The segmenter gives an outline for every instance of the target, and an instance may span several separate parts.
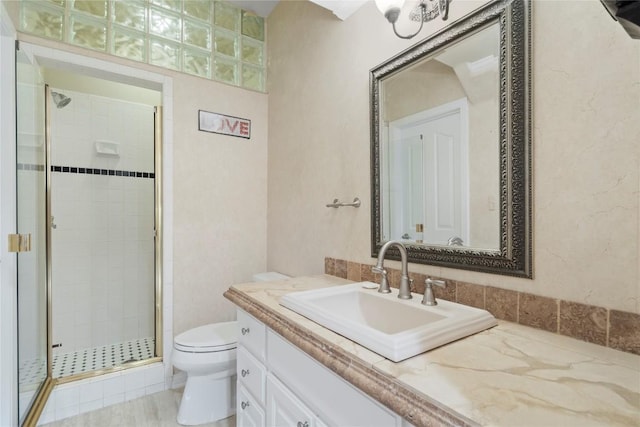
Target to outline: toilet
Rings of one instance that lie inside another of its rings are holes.
[[[236,406],[236,352],[238,332],[237,321],[232,321],[205,325],[188,330],[176,336],[174,340],[172,359],[173,367],[186,372],[187,379],[177,417],[177,422],[182,425],[196,425],[213,422],[235,414]],[[274,272],[258,273],[252,277],[254,281],[269,281],[285,279],[289,276]]]

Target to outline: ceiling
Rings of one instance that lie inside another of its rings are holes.
[[[272,10],[274,9],[278,2],[278,0],[228,0],[228,2],[234,4],[239,7],[246,10],[250,10],[254,12],[258,15],[263,17],[267,17]]]
[[[339,18],[343,20],[345,19],[353,13],[369,0],[309,0],[331,11]],[[263,17],[267,17],[275,7],[279,0],[227,0],[230,2],[246,10],[250,10]]]

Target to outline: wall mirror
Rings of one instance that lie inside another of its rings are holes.
[[[400,240],[406,244],[411,262],[532,278],[531,219],[530,61],[530,2],[523,0],[495,0],[373,69],[370,74],[372,201],[372,256],[377,256],[381,246],[388,240]],[[388,258],[399,259],[398,251],[390,251]]]

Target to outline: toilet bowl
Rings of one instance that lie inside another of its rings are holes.
[[[196,425],[213,422],[233,415],[236,411],[236,352],[238,332],[237,321],[210,324],[194,328],[176,336],[174,340],[172,359],[173,367],[186,372],[187,379],[177,418],[177,422],[182,425]],[[290,277],[273,271],[254,275],[253,280],[257,282],[288,279]]]
[[[187,373],[187,380],[177,416],[177,422],[182,425],[196,425],[213,422],[230,416],[235,413],[235,400],[237,328],[237,321],[204,325],[187,331],[175,337],[172,359],[173,366]]]

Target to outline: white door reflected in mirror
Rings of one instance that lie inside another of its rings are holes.
[[[389,195],[386,199],[389,204],[389,215],[385,218],[384,231],[385,240],[402,239],[412,243],[421,243],[425,241],[431,244],[446,245],[456,236],[463,242],[469,242],[468,167],[468,111],[466,98],[389,123],[389,148],[382,153],[389,155]]]
[[[406,243],[442,246],[461,246],[493,251],[500,250],[500,214],[497,203],[500,199],[499,94],[499,27],[496,23],[383,80],[381,87],[381,180],[382,230],[384,240],[403,239]]]

